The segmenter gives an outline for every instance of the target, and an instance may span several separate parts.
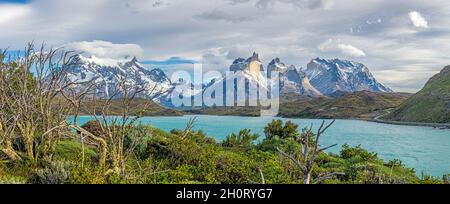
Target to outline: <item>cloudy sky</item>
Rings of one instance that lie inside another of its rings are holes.
[[[255,50],[259,55],[266,64],[274,57],[280,57],[285,63],[303,67],[313,58],[342,58],[362,62],[370,68],[378,80],[398,91],[414,92],[421,88],[428,78],[450,63],[450,0],[363,0],[359,1],[349,0],[157,0],[30,0],[0,0],[0,47],[12,49],[21,49],[27,41],[43,42],[56,47],[62,46],[99,57],[116,58],[135,56],[146,63],[171,69],[188,66],[193,62],[202,62],[215,65],[214,69],[226,69],[236,57],[249,57]]]

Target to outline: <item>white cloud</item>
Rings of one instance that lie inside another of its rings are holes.
[[[341,43],[332,39],[328,39],[328,40],[324,42],[318,46],[318,49],[323,52],[338,52],[346,56],[353,57],[362,57],[366,56],[365,52],[358,48],[352,45],[348,44]]]
[[[283,3],[292,5],[299,8],[320,9],[327,9],[325,10],[331,9],[334,5],[334,0],[259,0],[256,2],[256,6],[260,8],[266,8],[270,5],[274,5],[276,3]],[[249,1],[247,0],[232,0],[230,1],[234,3],[232,4],[240,3],[244,3]]]
[[[143,49],[139,45],[133,44],[115,44],[111,42],[98,40],[90,41],[73,42],[65,45],[64,48],[68,50],[73,50],[78,52],[82,52],[83,56],[102,58],[121,59],[133,57],[139,57],[143,55]]]
[[[28,6],[22,5],[1,5],[0,3],[0,24],[8,23],[13,21],[16,20],[21,17],[26,16],[31,10]]]
[[[416,11],[412,11],[410,12],[409,13],[409,17],[414,26],[417,27],[428,28],[428,23],[426,19],[422,16],[422,14]]]
[[[192,17],[196,18],[194,19],[207,20],[221,20],[232,23],[237,23],[252,20],[253,18],[246,16],[239,16],[235,14],[228,14],[223,12],[219,10],[214,10],[210,12],[206,12]]]
[[[349,55],[347,56],[358,57],[362,57],[367,55],[361,50],[360,49],[348,44],[338,44],[337,46],[340,51],[344,54]]]

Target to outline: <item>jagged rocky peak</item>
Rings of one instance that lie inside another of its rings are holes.
[[[129,61],[125,62],[125,66],[136,66],[143,67],[140,63],[139,65],[138,59],[135,57],[134,57]]]
[[[259,55],[255,52],[254,51],[253,55],[245,60],[241,58],[236,59],[230,67],[230,71],[237,73],[235,74],[239,74],[238,72],[242,72],[241,74],[243,74],[247,76],[245,77],[249,77],[256,81],[264,80],[265,78],[263,74],[264,70],[263,65],[259,58]]]
[[[234,61],[230,67],[230,71],[234,72],[241,71],[246,71],[244,70],[251,71],[256,71],[252,69],[258,69],[258,71],[264,71],[264,69],[263,67],[258,53],[254,52],[252,56],[246,59],[242,58],[239,58],[235,60]],[[249,66],[252,65],[252,67]]]
[[[230,67],[230,71],[235,72],[244,70],[247,66],[246,60],[243,58],[239,58],[235,60]]]
[[[286,69],[289,70],[296,70],[297,69],[295,65],[291,65]]]
[[[252,57],[249,58],[248,61],[259,61],[260,63],[259,54],[255,52],[254,51]]]
[[[305,96],[315,97],[322,96],[322,94],[310,84],[308,79],[303,71],[299,70],[293,65],[291,65],[288,67],[277,57],[270,62],[267,67],[267,76],[272,79],[272,72],[274,71],[279,72],[280,80],[280,93],[284,94],[288,94],[295,93]]]
[[[375,92],[392,92],[392,90],[384,85],[378,82],[369,70],[364,64],[348,60],[334,59],[327,59],[315,58],[309,63],[305,72],[310,80],[311,84],[324,94],[327,95],[331,95],[337,91],[348,92],[368,91]]]
[[[149,70],[139,63],[136,57],[125,59],[112,59],[98,58],[93,56],[89,57],[85,57],[81,55],[77,55],[72,58],[76,61],[68,70],[68,76],[70,80],[80,82],[86,82],[91,81],[97,84],[96,88],[98,89],[99,97],[108,97],[125,78],[127,86],[134,87],[141,87],[145,89],[140,96],[144,98],[152,98],[163,93],[165,93],[173,87],[170,81],[162,70],[158,69]],[[79,86],[83,86],[81,83]]]
[[[262,63],[259,58],[259,55],[255,52],[254,52],[252,57],[247,60],[248,62],[247,71],[254,75],[261,75],[261,72],[265,70],[264,69]]]
[[[150,74],[151,79],[157,82],[166,82],[171,83],[169,78],[167,76],[164,71],[158,68],[155,68],[151,70],[149,74]]]
[[[269,76],[271,75],[271,72],[276,71],[280,72],[281,73],[286,71],[287,69],[285,64],[277,57],[270,62],[267,67],[267,71]]]

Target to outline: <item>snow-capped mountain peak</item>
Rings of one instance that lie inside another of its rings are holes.
[[[105,98],[109,97],[115,92],[122,81],[125,81],[125,85],[131,89],[140,88],[144,89],[140,97],[147,98],[153,98],[166,93],[172,88],[172,84],[163,71],[158,69],[149,70],[139,63],[136,57],[129,59],[105,59],[93,57],[85,57],[81,55],[77,55],[73,57],[74,62],[68,70],[68,76],[71,81],[84,82],[92,82],[96,84],[96,91],[98,96]],[[121,92],[116,97],[122,97]]]
[[[246,59],[244,58],[238,58],[235,60],[234,61],[230,67],[230,71],[234,72],[241,71],[250,71],[250,68],[254,69],[256,68],[254,67],[250,67],[250,64],[252,64],[257,67],[256,69],[260,69],[257,71],[264,71],[261,60],[260,61],[258,53],[254,52],[252,56]]]
[[[297,69],[294,65],[290,65],[288,68],[279,58],[275,58],[268,64],[267,69],[268,70],[267,74],[270,79],[272,77],[271,72],[275,71],[279,72],[280,76],[280,93],[286,94],[293,93],[298,93],[304,96],[308,96],[313,97],[322,96],[322,94],[310,84],[308,78],[303,71]]]
[[[305,72],[309,78],[312,85],[316,87],[320,91],[326,95],[330,95],[337,91],[350,92],[362,91],[383,92],[392,92],[392,90],[384,85],[378,82],[369,70],[364,64],[348,60],[332,59],[327,59],[315,58],[309,63]]]
[[[255,51],[252,56],[244,60],[244,58],[240,58],[236,59],[230,67],[230,71],[235,72],[243,72],[248,75],[252,77],[253,79],[257,81],[264,80],[264,75],[261,73],[265,71],[264,70],[262,63],[259,58],[259,56]]]
[[[190,95],[198,95],[208,88],[217,86],[225,88],[224,85],[233,82],[235,78],[245,78],[246,82],[246,86],[250,85],[258,85],[264,89],[268,90],[266,78],[274,78],[270,75],[272,71],[278,71],[280,75],[280,94],[287,94],[295,93],[300,95],[314,97],[326,95],[332,95],[337,92],[353,92],[360,91],[385,92],[392,92],[392,90],[377,81],[366,66],[360,63],[348,60],[315,58],[309,63],[306,70],[298,69],[293,65],[288,66],[279,58],[274,58],[267,66],[267,73],[264,72],[264,67],[256,52],[250,58],[237,58],[230,67],[233,74],[225,77],[215,79],[208,83],[201,86],[200,90],[194,92]],[[181,81],[175,82],[171,82],[162,69],[149,69],[140,64],[136,57],[123,59],[110,59],[91,57],[86,57],[81,55],[77,55],[72,59],[76,62],[68,69],[68,76],[70,80],[78,82],[93,82],[96,86],[96,90],[98,97],[107,98],[117,90],[119,84],[124,81],[127,87],[135,89],[142,88],[145,90],[137,97],[146,98],[154,98],[161,103],[170,106],[170,99],[169,97],[176,86],[181,85],[188,87],[193,87],[193,84],[187,83]],[[114,97],[123,97],[119,94]],[[237,90],[225,90],[225,92]]]
[[[128,59],[121,59],[103,58],[98,58],[94,56],[88,57],[86,57],[80,54],[74,56],[74,60],[81,64],[94,64],[99,66],[108,67],[116,67],[120,64],[121,64],[131,61]]]
[[[267,69],[268,74],[270,75],[270,72],[276,71],[281,72],[285,72],[287,69],[285,64],[278,58],[278,57],[274,59],[268,64]]]

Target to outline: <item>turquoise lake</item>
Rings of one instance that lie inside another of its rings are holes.
[[[348,144],[352,146],[360,145],[364,148],[376,153],[385,160],[398,159],[402,160],[406,166],[416,169],[419,176],[423,173],[430,175],[442,177],[440,176],[450,173],[450,130],[442,130],[429,127],[404,126],[384,124],[364,121],[352,120],[337,120],[335,124],[321,137],[321,144],[325,145],[338,144],[339,146],[331,149],[330,152],[339,153],[341,145]],[[202,129],[207,135],[212,137],[219,141],[224,139],[228,134],[235,133],[242,129],[247,128],[252,130],[252,132],[260,134],[260,138],[264,137],[263,129],[274,117],[250,117],[228,116],[211,116],[199,115],[194,129]],[[142,123],[149,124],[167,131],[174,129],[184,129],[188,120],[195,116],[172,117],[145,117],[140,120]],[[322,120],[300,119],[287,119],[279,118],[285,121],[290,120],[294,123],[299,124],[300,128],[313,124],[317,128],[320,124]],[[80,123],[84,123],[92,118],[88,116],[78,118]]]

